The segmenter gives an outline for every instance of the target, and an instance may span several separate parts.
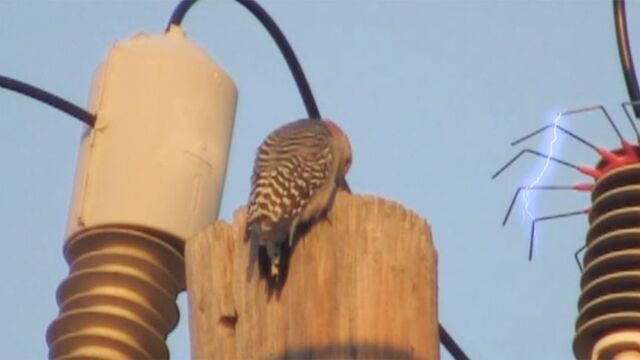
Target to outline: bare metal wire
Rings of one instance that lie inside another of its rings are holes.
[[[596,146],[585,139],[581,137],[561,126],[553,124],[549,124],[531,133],[526,135],[519,139],[511,143],[512,147],[522,142],[551,128],[555,128],[566,134],[585,145],[591,148],[596,151],[598,151]]]
[[[580,272],[583,272],[583,268],[579,257],[580,253],[586,249],[587,245],[585,244],[579,248],[574,254],[574,258],[580,270]]]
[[[529,252],[529,261],[533,260],[532,259],[533,253],[533,249],[535,234],[535,228],[537,223],[543,221],[552,220],[562,218],[586,214],[588,213],[588,209],[583,210],[570,212],[552,215],[535,218],[532,222],[531,229],[530,241]]]
[[[526,189],[527,191],[532,190],[574,190],[578,191],[575,186],[567,185],[540,185],[538,186],[519,186],[514,194],[503,221],[501,226],[505,226],[514,206],[520,192]]]
[[[593,106],[587,107],[566,111],[561,113],[562,117],[582,113],[594,111],[601,111],[604,115],[612,128],[621,142],[625,140],[624,139],[620,131],[609,114],[605,107],[601,105],[597,105]]]
[[[519,158],[526,153],[529,153],[534,155],[563,165],[574,169],[580,171],[580,167],[567,161],[548,155],[538,151],[527,148],[521,151],[503,166],[494,174],[492,175],[491,180],[495,179],[498,176],[511,165]]]
[[[634,100],[636,101],[632,101],[624,102],[622,103],[622,107],[634,131],[637,139],[640,139],[640,132],[639,132],[634,120],[632,118],[628,108],[631,106],[634,106],[634,109],[639,107],[633,105],[640,105],[640,100]]]

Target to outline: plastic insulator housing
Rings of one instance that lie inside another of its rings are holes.
[[[592,206],[589,216],[590,227],[587,236],[587,247],[583,261],[584,269],[581,278],[581,293],[578,303],[579,314],[576,323],[576,333],[573,345],[574,353],[577,359],[592,359],[591,354],[595,344],[602,338],[617,332],[640,328],[640,164],[633,164],[612,170],[599,179],[592,192]]]
[[[168,33],[160,36],[141,34],[115,44],[108,54],[106,61],[96,70],[89,109],[98,116],[95,127],[87,131],[82,139],[67,229],[67,238],[90,227],[120,225],[148,228],[168,234],[185,241],[217,218],[226,168],[236,106],[237,94],[234,82],[197,45],[186,39],[179,27],[172,27]]]
[[[95,74],[89,110],[97,115],[95,127],[87,130],[82,139],[69,216],[64,252],[70,267],[69,275],[59,286],[56,297],[61,311],[46,331],[50,359],[166,359],[170,356],[165,339],[178,323],[177,295],[185,287],[183,249],[186,241],[217,218],[226,168],[237,98],[236,88],[231,79],[198,46],[187,40],[181,30],[175,26],[159,37],[140,34],[115,44]]]

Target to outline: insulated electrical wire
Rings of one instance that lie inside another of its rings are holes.
[[[177,5],[172,14],[166,28],[167,32],[171,26],[171,25],[180,26],[184,18],[184,17],[191,7],[195,4],[197,0],[183,0]]]
[[[640,92],[633,62],[633,59],[630,47],[626,22],[625,0],[613,0],[614,18],[619,55],[622,67],[623,74],[634,113],[636,118],[640,118],[640,106],[636,106],[640,100]]]
[[[0,88],[8,89],[33,98],[39,101],[49,105],[79,120],[92,128],[95,121],[95,116],[84,109],[58,96],[39,88],[17,80],[4,76],[0,75]]]
[[[263,25],[272,37],[286,60],[303,100],[309,118],[320,118],[320,114],[311,90],[298,59],[286,38],[275,22],[263,8],[256,2],[252,0],[235,0],[254,15]],[[4,76],[0,76],[0,88],[5,88],[33,98],[68,114],[92,127],[95,121],[95,116],[78,106],[64,99],[35,86]],[[179,26],[190,8],[194,5],[197,0],[183,0],[177,6],[172,15],[167,28],[173,24]]]
[[[439,322],[439,333],[440,341],[450,354],[455,360],[470,360],[469,358],[441,324]]]
[[[317,105],[306,77],[302,68],[288,40],[279,27],[269,14],[255,0],[235,0],[241,5],[254,15],[272,37],[282,54],[293,76],[301,96],[309,118],[320,119],[320,114]],[[180,26],[183,19],[187,12],[197,0],[182,0],[176,7],[171,17],[167,28],[172,25]]]
[[[300,64],[294,52],[286,38],[276,23],[262,7],[255,0],[235,0],[252,13],[262,24],[270,34],[280,50],[287,63],[294,78],[308,114],[308,118],[313,118],[320,119],[320,114],[317,105],[307,80]]]

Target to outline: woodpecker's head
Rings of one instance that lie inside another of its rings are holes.
[[[337,162],[336,182],[338,186],[350,193],[351,191],[345,178],[351,166],[352,160],[352,152],[349,140],[345,133],[333,122],[330,120],[325,119],[323,122],[333,137],[335,142],[338,157]]]

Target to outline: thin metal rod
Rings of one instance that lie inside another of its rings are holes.
[[[574,169],[580,171],[580,168],[576,165],[549,155],[527,148],[521,151],[496,172],[491,178],[493,180],[498,176],[512,164],[520,157],[524,154],[528,153],[547,159]]]
[[[515,141],[510,144],[514,146],[536,135],[537,135],[550,128],[555,128],[561,131],[580,142],[585,145],[591,148],[595,151],[598,151],[597,147],[583,138],[564,128],[558,125],[553,124],[549,124]]]
[[[90,127],[94,127],[95,116],[84,109],[64,99],[42,89],[8,77],[0,75],[0,88],[8,89],[37,100],[55,108],[65,113],[74,117]]]
[[[455,360],[469,360],[469,358],[462,349],[449,334],[446,330],[443,325],[439,323],[438,326],[440,341],[450,354]]]
[[[635,105],[635,109],[639,108],[640,102],[640,100],[637,101],[632,101],[624,102],[622,103],[622,107],[638,139],[640,139],[640,133],[638,129],[629,112],[628,107]]]
[[[516,201],[521,191],[526,189],[527,191],[530,190],[574,190],[578,191],[575,186],[567,185],[541,185],[539,186],[519,186],[516,191],[509,206],[506,214],[502,223],[502,226],[505,226]]]
[[[569,217],[573,216],[586,214],[588,213],[588,209],[583,210],[553,215],[535,218],[532,222],[530,239],[529,256],[529,261],[533,260],[532,259],[533,253],[533,248],[535,232],[535,227],[538,222],[556,219]]]
[[[586,244],[582,246],[574,253],[574,259],[575,259],[579,269],[580,269],[580,272],[583,272],[583,268],[579,258],[579,254],[586,249],[587,245]]]
[[[184,18],[184,17],[191,7],[195,4],[197,0],[182,0],[175,8],[172,14],[168,23],[165,31],[168,31],[170,29],[171,25],[180,26]]]
[[[614,17],[616,32],[616,37],[623,74],[630,100],[633,102],[640,100],[640,92],[636,75],[633,63],[633,59],[630,47],[626,22],[625,0],[614,0],[613,3]],[[634,106],[634,113],[636,118],[640,118],[640,106]]]
[[[580,113],[594,111],[598,110],[602,111],[611,126],[615,132],[620,141],[623,142],[624,140],[623,136],[604,106],[600,105],[588,107],[572,110],[567,111],[561,113],[561,116],[565,116],[572,115]]]
[[[276,23],[270,16],[256,1],[250,0],[235,0],[253,14],[263,25],[272,37],[283,55],[294,77],[296,84],[301,95],[309,118],[316,119],[320,119],[320,113],[305,75],[299,62],[294,52],[286,38]]]

